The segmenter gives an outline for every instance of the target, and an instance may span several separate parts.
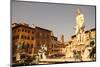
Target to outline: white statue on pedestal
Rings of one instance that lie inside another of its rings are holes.
[[[47,50],[47,47],[44,45],[42,45],[41,48],[38,53],[39,57],[39,59],[46,59],[46,55],[45,54]]]
[[[84,16],[81,12],[80,8],[78,8],[77,11],[76,21],[76,25],[75,30],[76,28],[75,33],[77,37],[77,41],[80,43],[82,43],[84,38]]]
[[[20,64],[21,56],[20,58],[20,53],[16,53],[16,62],[17,60]]]

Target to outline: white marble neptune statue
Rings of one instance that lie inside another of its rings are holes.
[[[81,12],[81,10],[82,9],[78,8],[77,9],[76,22],[75,33],[77,36],[77,41],[81,43],[83,42],[84,36],[84,16]]]

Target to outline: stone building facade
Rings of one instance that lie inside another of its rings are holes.
[[[32,27],[25,23],[21,23],[17,24],[18,23],[13,23],[12,26],[12,46],[13,50],[12,48],[13,53],[12,51],[13,58],[13,62],[18,60],[24,58],[25,58],[25,56],[29,56],[32,57],[38,54],[38,50],[41,49],[41,46],[44,45],[48,48],[47,49],[46,56],[47,56],[55,51],[52,49],[54,49],[56,44],[58,43],[56,43],[57,41],[57,37],[53,36],[52,33],[54,33],[50,30],[38,27],[39,26],[34,26]],[[24,57],[22,56],[24,55]]]

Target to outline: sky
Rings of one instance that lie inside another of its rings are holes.
[[[89,6],[77,5],[67,4],[63,4],[47,3],[33,2],[29,2],[21,1],[23,2],[17,1],[12,1],[11,10],[11,17],[12,21],[17,23],[24,22],[28,23],[30,25],[35,24],[33,25],[38,26],[45,29],[52,30],[54,34],[54,36],[58,37],[59,40],[61,36],[63,33],[65,41],[67,41],[70,37],[71,36],[75,34],[75,30],[74,29],[76,22],[75,17],[76,19],[76,11],[78,7],[81,9],[81,13],[84,14],[85,22],[85,30],[88,30],[95,27],[96,22],[94,21],[96,20],[95,17],[96,17],[95,14],[95,7],[93,6]]]

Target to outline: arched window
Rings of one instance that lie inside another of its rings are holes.
[[[31,39],[34,40],[34,36],[32,36]]]
[[[30,33],[30,30],[28,30],[28,33]]]
[[[19,32],[22,30],[18,29],[18,33]]]
[[[21,35],[21,39],[25,38],[23,37],[25,36]]]
[[[31,39],[29,38],[31,37],[27,36],[27,40]]]
[[[34,34],[34,31],[32,31],[32,34]]]
[[[24,35],[24,39],[27,39],[26,35],[25,37]]]
[[[27,48],[29,48],[29,43],[27,43]]]
[[[33,44],[31,44],[31,48],[33,48]]]
[[[24,29],[22,29],[22,32],[24,32]]]

